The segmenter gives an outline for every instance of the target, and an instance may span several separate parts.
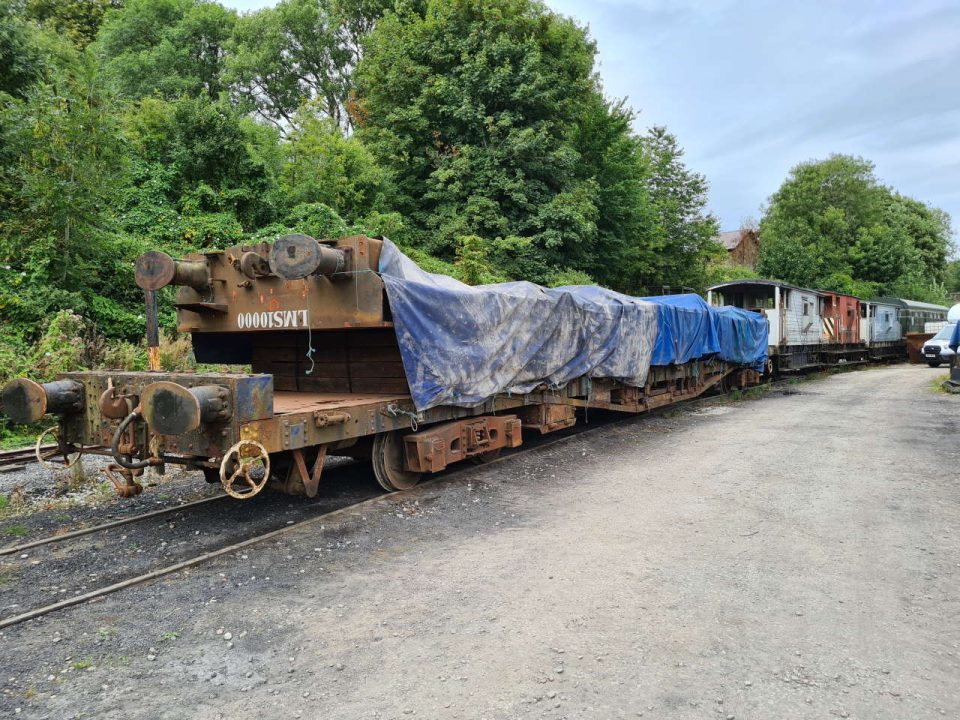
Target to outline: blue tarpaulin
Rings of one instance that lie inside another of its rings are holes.
[[[670,364],[713,355],[742,364],[757,365],[759,351],[766,361],[766,320],[741,310],[742,315],[717,312],[696,296],[639,299],[590,285],[547,289],[524,281],[472,287],[449,277],[425,272],[388,240],[384,240],[379,267],[385,285],[405,372],[414,404],[419,411],[440,405],[474,407],[500,393],[525,394],[540,385],[558,389],[577,377],[611,378],[636,387],[644,385],[651,364]],[[762,348],[755,348],[759,327],[762,322]]]
[[[708,306],[700,296],[691,294],[652,297],[645,299],[656,304],[658,311],[658,334],[652,358],[652,364],[657,365],[682,364],[694,359],[720,353],[720,346],[715,319]]]
[[[768,322],[765,316],[758,313],[730,306],[710,308],[716,319],[718,336],[720,343],[720,358],[732,363],[749,367],[761,373],[766,369],[768,357]]]

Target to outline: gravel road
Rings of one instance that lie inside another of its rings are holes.
[[[274,541],[178,575],[0,633],[0,716],[48,718],[620,718],[960,718],[960,584],[960,489],[957,479],[958,398],[932,392],[929,381],[943,373],[916,366],[897,366],[833,376],[764,398],[625,422],[393,496],[379,497]]]

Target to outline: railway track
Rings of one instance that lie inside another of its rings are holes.
[[[11,555],[38,547],[71,539],[142,521],[146,519],[157,518],[177,513],[187,509],[216,502],[222,502],[230,496],[224,495],[218,495],[213,497],[203,498],[178,505],[91,526],[81,528],[29,542],[12,545],[0,549],[0,557]]]
[[[79,564],[70,550],[56,550],[57,544],[115,530],[140,523],[172,518],[182,526],[179,545],[185,543],[184,537],[198,537],[201,531],[193,527],[212,527],[207,512],[211,509],[217,509],[214,534],[219,529],[224,537],[207,543],[203,553],[182,553],[155,558],[154,567],[126,568],[104,574],[112,582],[0,619],[0,630],[184,570],[330,518],[340,513],[384,497],[370,477],[369,486],[330,497],[318,496],[315,500],[290,503],[290,498],[280,495],[265,497],[258,503],[224,502],[229,496],[218,496],[159,510],[0,549],[0,556],[27,555],[33,549],[52,546],[53,556],[33,567],[40,568],[39,574],[49,575],[49,571]],[[500,462],[614,425],[684,407],[696,407],[722,398],[725,394],[694,399],[652,411],[641,416],[593,412],[589,423],[528,440],[522,447],[507,452],[486,464]],[[122,547],[129,535],[125,534],[118,538],[103,537],[99,543],[81,549],[81,555],[93,556],[93,563],[112,547]],[[439,474],[416,487],[449,480],[470,472],[475,468],[468,465]],[[325,477],[329,481],[355,465],[333,468]],[[256,536],[248,537],[251,523],[259,525]],[[285,504],[287,510],[268,517],[270,510],[277,511]],[[772,389],[791,382],[779,381],[768,385]],[[175,523],[164,520],[163,524],[171,528]],[[161,549],[170,545],[165,541],[158,545]],[[91,567],[80,562],[80,570]]]
[[[10,472],[21,468],[27,463],[35,460],[35,447],[29,447],[0,451],[0,472]],[[40,448],[41,452],[48,452],[56,449],[56,445],[45,445]]]

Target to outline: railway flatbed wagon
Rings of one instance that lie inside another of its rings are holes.
[[[160,252],[148,252],[136,262],[136,279],[146,296],[147,336],[152,368],[158,364],[157,293],[175,285],[178,331],[191,334],[195,356],[200,363],[248,366],[250,372],[212,373],[101,371],[69,372],[44,385],[25,378],[12,381],[0,393],[4,413],[16,423],[34,423],[51,413],[58,423],[38,440],[38,458],[69,463],[85,452],[114,457],[106,472],[120,494],[130,497],[142,491],[138,478],[146,468],[178,464],[199,470],[237,499],[253,498],[266,487],[314,497],[328,454],[370,458],[377,481],[388,491],[413,487],[421,477],[464,459],[487,460],[521,443],[523,430],[546,433],[575,425],[578,407],[637,413],[697,396],[715,387],[745,386],[759,382],[767,360],[767,320],[735,308],[711,308],[696,295],[640,299],[589,286],[548,289],[522,282],[476,287],[423,271],[388,240],[356,236],[328,242],[291,234],[271,242],[172,258]]]

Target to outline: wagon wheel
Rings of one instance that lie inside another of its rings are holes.
[[[399,431],[377,433],[373,441],[372,462],[375,477],[380,485],[387,491],[405,490],[413,487],[421,480],[421,474],[406,470],[404,466],[404,459],[402,435]]]
[[[224,455],[220,468],[220,480],[227,494],[237,499],[249,499],[259,494],[266,484],[270,475],[270,457],[264,446],[258,442],[251,440],[242,440],[237,443]]]
[[[58,469],[70,468],[77,463],[82,455],[82,449],[73,450],[73,446],[65,446],[61,440],[59,426],[55,425],[45,430],[38,436],[35,447],[35,455],[37,460],[41,465],[53,469]],[[43,449],[43,441],[49,434],[56,443],[56,447]],[[62,462],[53,462],[53,458],[62,458]]]

